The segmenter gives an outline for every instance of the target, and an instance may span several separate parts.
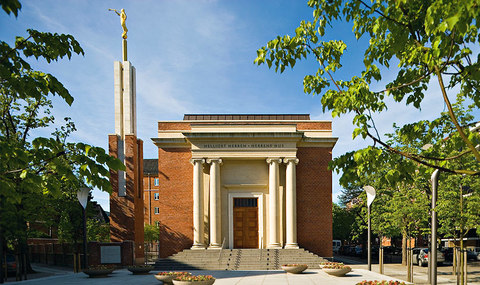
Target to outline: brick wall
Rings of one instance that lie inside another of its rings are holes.
[[[332,130],[332,126],[331,122],[326,121],[324,122],[301,122],[297,123],[297,130]]]
[[[296,171],[297,176],[297,238],[299,246],[319,255],[325,257],[330,257],[333,255],[332,250],[332,173],[327,169],[328,163],[331,159],[331,148],[309,147],[298,147],[297,156],[299,160]]]
[[[154,212],[154,208],[158,206],[159,200],[154,200],[154,193],[159,193],[159,186],[154,186],[154,179],[159,177],[157,176],[147,175],[143,177],[144,197],[144,220],[145,224],[149,224],[154,225],[155,223],[155,219],[158,220],[156,217],[157,216]]]
[[[143,263],[144,253],[143,244],[144,226],[143,177],[143,142],[139,140],[133,135],[125,135],[125,142],[126,190],[126,196],[121,198],[118,194],[118,173],[112,170],[110,180],[112,187],[112,193],[110,197],[110,234],[112,242],[135,241],[135,257],[137,263]],[[109,154],[118,158],[118,142],[120,137],[116,135],[109,135]]]
[[[158,220],[160,228],[160,257],[166,257],[192,246],[193,242],[193,168],[189,161],[191,157],[191,150],[188,148],[169,148],[163,149],[159,148],[159,171],[160,199],[154,206],[158,205],[160,213],[152,216],[153,223]]]

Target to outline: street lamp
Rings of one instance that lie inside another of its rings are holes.
[[[80,203],[82,207],[83,213],[83,249],[84,253],[83,258],[83,262],[84,268],[88,268],[87,259],[87,240],[86,219],[86,208],[88,200],[88,198],[90,190],[89,188],[80,188],[77,192],[77,198]]]
[[[431,250],[430,254],[431,276],[430,274],[431,285],[437,285],[437,214],[435,209],[437,200],[438,177],[440,172],[437,168],[432,174],[431,178],[432,190],[431,214]]]
[[[368,270],[371,271],[371,226],[370,211],[370,207],[373,202],[374,198],[375,200],[376,193],[375,189],[371,186],[364,186],[364,190],[365,190],[367,194],[367,198],[368,218]]]

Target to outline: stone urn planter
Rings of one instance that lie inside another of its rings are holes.
[[[83,270],[83,273],[87,274],[88,276],[92,278],[99,277],[106,277],[113,272],[115,268],[111,266],[104,266],[101,265],[97,266],[92,266],[88,268]]]
[[[173,280],[173,284],[176,285],[210,285],[214,284],[215,280],[215,278],[210,275],[200,275],[194,276],[182,275],[184,276],[179,276],[174,278]]]
[[[149,265],[135,265],[133,266],[128,266],[127,269],[135,275],[138,274],[146,274],[153,270],[153,266]]]
[[[154,276],[158,281],[162,281],[165,284],[170,284],[174,283],[171,281],[178,276],[187,275],[191,275],[191,273],[187,272],[160,272],[154,275]]]
[[[341,265],[327,265],[322,268],[323,271],[330,275],[336,276],[339,277],[346,276],[344,275],[351,271],[351,269],[349,266]]]
[[[288,273],[297,274],[301,273],[307,269],[309,267],[305,264],[285,264],[281,266],[283,270],[287,272]]]

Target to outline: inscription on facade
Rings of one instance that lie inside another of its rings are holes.
[[[217,144],[203,144],[203,148],[221,149],[224,148],[285,148],[284,144],[276,143],[221,143]]]

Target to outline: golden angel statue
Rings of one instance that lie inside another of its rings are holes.
[[[127,39],[127,34],[128,30],[126,26],[126,22],[127,16],[124,9],[121,9],[120,13],[119,11],[115,9],[109,9],[109,11],[114,11],[119,17],[120,15],[121,25],[123,29],[122,37],[123,39]]]

